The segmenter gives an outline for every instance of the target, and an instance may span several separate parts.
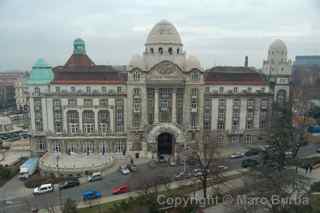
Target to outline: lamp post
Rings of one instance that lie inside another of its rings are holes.
[[[59,164],[60,156],[58,152],[56,154],[56,164],[57,172],[57,176],[60,176],[59,171]],[[62,211],[62,204],[61,191],[62,190],[58,189],[59,203],[60,210]]]

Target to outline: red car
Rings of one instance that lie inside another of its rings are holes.
[[[112,193],[113,195],[118,194],[126,193],[130,190],[129,189],[127,184],[123,184],[123,185],[118,186],[120,187],[116,187],[112,188]]]

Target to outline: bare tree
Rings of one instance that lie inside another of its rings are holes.
[[[205,206],[208,206],[208,185],[213,186],[214,184],[221,183],[223,179],[223,167],[224,160],[220,153],[220,145],[217,141],[218,133],[208,131],[204,131],[203,134],[203,138],[197,141],[197,145],[194,151],[194,155],[196,160],[196,164],[199,166],[199,170],[196,175],[200,181],[203,194],[203,197],[205,202]],[[216,187],[211,187],[214,188]]]

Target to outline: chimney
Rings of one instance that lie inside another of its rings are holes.
[[[245,56],[245,61],[244,66],[247,67],[248,67],[248,56]]]

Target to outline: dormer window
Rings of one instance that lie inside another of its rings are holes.
[[[191,77],[193,81],[195,81],[200,80],[199,73],[197,72],[193,72]]]
[[[150,53],[153,54],[154,53],[154,49],[152,48],[150,48]]]
[[[219,93],[223,93],[224,92],[224,88],[222,87],[219,88]]]
[[[75,92],[76,91],[75,87],[71,87],[71,92]]]
[[[102,93],[106,93],[107,89],[106,91],[106,87],[103,86],[102,89]]]
[[[234,87],[234,93],[238,93],[238,87]]]
[[[177,54],[181,53],[180,52],[180,49],[178,47],[177,49]]]
[[[36,96],[39,96],[40,94],[40,89],[41,88],[38,87],[34,88],[34,92]]]
[[[158,50],[160,54],[163,54],[163,48],[161,46]]]
[[[86,87],[86,92],[89,93],[91,92],[91,88],[90,87]]]
[[[171,56],[172,55],[172,51],[173,53],[171,46],[168,50],[168,52]]]
[[[60,87],[55,87],[56,93],[59,93],[60,91]]]

